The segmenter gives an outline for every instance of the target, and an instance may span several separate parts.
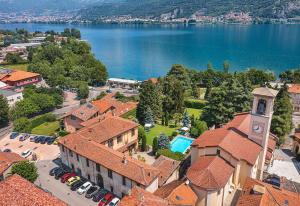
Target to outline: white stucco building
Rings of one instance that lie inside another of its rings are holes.
[[[15,103],[22,100],[23,99],[23,95],[22,92],[15,92],[11,90],[6,90],[0,89],[0,95],[2,95],[6,98],[8,103],[10,107],[14,105],[15,105]]]

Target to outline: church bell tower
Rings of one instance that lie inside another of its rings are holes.
[[[258,144],[262,146],[263,150],[259,158],[258,169],[258,179],[262,179],[263,172],[264,170],[265,158],[268,147],[268,142],[270,133],[270,129],[273,112],[274,101],[278,92],[278,91],[265,87],[261,87],[253,90],[252,94],[254,96],[252,109],[251,113],[251,117],[249,133],[248,137],[252,140]]]

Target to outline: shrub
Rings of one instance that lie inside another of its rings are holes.
[[[58,135],[62,137],[68,135],[70,133],[64,130],[60,130],[58,133]]]
[[[31,122],[31,127],[33,128],[38,126],[46,122],[52,122],[56,121],[56,116],[54,114],[50,113],[46,113],[46,114],[38,116],[38,117],[32,119]]]
[[[171,136],[174,137],[175,137],[179,134],[178,133],[177,131],[173,131]]]
[[[16,119],[13,123],[14,127],[14,131],[26,133],[30,133],[31,131],[31,123],[29,119],[25,117],[20,117],[22,118]]]
[[[159,149],[157,153],[159,157],[161,155],[162,155],[178,161],[183,161],[185,159],[185,155],[179,152],[173,152],[169,149],[160,149],[160,151]]]
[[[158,139],[158,148],[161,149],[168,149],[170,146],[170,141],[168,136],[167,136],[163,133],[161,134],[160,135]]]
[[[158,138],[156,137],[154,137],[152,144],[152,150],[154,154],[155,155],[158,149]]]
[[[207,102],[202,100],[197,100],[192,99],[188,100],[186,100],[185,99],[184,104],[186,108],[203,109],[206,106]]]
[[[24,162],[20,162],[14,165],[13,164],[12,170],[12,174],[17,174],[24,178],[33,183],[37,178],[38,176],[37,169],[34,163],[32,162],[26,161],[22,161]]]

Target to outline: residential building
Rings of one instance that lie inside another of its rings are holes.
[[[2,95],[6,98],[9,105],[11,107],[17,102],[22,100],[23,99],[23,95],[22,92],[17,92],[10,90],[6,90],[0,89],[0,95]]]
[[[25,71],[17,70],[3,69],[1,70],[0,71],[0,81],[1,81],[5,83],[9,86],[14,87],[22,87],[28,85],[35,84],[41,81],[42,79],[40,74]]]
[[[263,172],[272,160],[277,138],[269,132],[273,111],[274,100],[278,91],[263,87],[265,88],[256,88],[252,93],[254,96],[253,104],[251,113],[245,113],[237,114],[234,119],[222,127],[212,130],[206,131],[191,144],[191,166],[187,172],[187,177],[193,190],[194,190],[198,197],[197,205],[202,206],[220,206],[228,203],[230,197],[235,190],[242,187],[248,177],[256,179],[262,179]]]
[[[55,197],[49,193],[44,191],[25,179],[20,176],[15,174],[0,182],[0,205],[11,206],[27,206],[31,205],[38,206],[67,206],[67,204],[61,200]]]
[[[152,166],[156,168],[160,171],[159,182],[159,187],[160,187],[173,181],[179,179],[179,172],[180,162],[169,158],[162,155],[160,155],[155,161],[152,165]]]
[[[71,133],[72,133],[84,127],[80,124],[94,118],[98,117],[98,116],[100,113],[97,107],[96,107],[89,103],[88,103],[84,105],[83,105],[76,109],[71,111],[65,115],[63,117],[63,121],[66,132],[67,131]]]
[[[7,83],[6,85],[5,83],[0,81],[0,89],[3,89],[7,87]]]
[[[293,136],[293,146],[292,151],[293,151],[295,155],[300,154],[300,132],[295,132],[295,134]]]
[[[138,142],[138,124],[129,120],[114,116],[108,116],[103,120],[83,128],[76,132],[59,139],[58,143],[59,143],[61,158],[63,163],[71,168],[79,174],[93,182],[113,192],[121,197],[129,193],[132,187],[139,186],[148,191],[153,192],[158,188],[159,176],[160,171],[156,168],[150,165],[148,165],[123,153],[137,148]]]
[[[289,191],[260,181],[255,179],[249,178],[247,178],[244,185],[237,203],[236,206],[299,206],[300,204],[300,198],[299,194],[295,193]]]
[[[112,88],[117,88],[130,89],[134,90],[138,89],[139,85],[142,82],[135,80],[124,79],[118,78],[109,78],[107,81],[107,85]]]
[[[0,181],[6,178],[10,175],[12,166],[16,163],[21,161],[25,161],[26,159],[15,153],[11,152],[0,152]]]
[[[291,84],[289,88],[288,89],[289,94],[291,99],[291,103],[293,108],[293,111],[297,113],[300,112],[300,84]]]

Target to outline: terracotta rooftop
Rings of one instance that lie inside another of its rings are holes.
[[[17,175],[13,175],[0,182],[0,205],[11,206],[55,206],[67,206],[67,204],[50,194],[40,189],[30,182],[21,177]]]
[[[300,197],[298,194],[288,191],[287,190],[278,188],[266,183],[256,180],[249,178],[247,178],[245,183],[241,194],[237,203],[237,206],[299,206],[300,204]],[[258,190],[254,188],[259,188],[260,192],[254,192]]]
[[[168,202],[168,201],[161,198],[143,189],[138,187],[134,187],[131,191],[131,194],[124,197],[121,201],[119,205],[122,206],[170,206],[173,205]]]
[[[196,205],[197,200],[198,198],[197,196],[188,184],[185,183],[185,181],[179,181],[177,180],[165,185],[154,192],[154,195],[158,196],[171,202],[172,204],[177,205],[192,206]]]
[[[108,94],[101,99],[99,100],[93,101],[92,104],[96,106],[100,111],[104,112],[108,110],[110,108],[114,108],[113,111],[114,115],[116,116],[120,116],[136,108],[137,107],[137,103],[135,102],[121,102],[114,98],[115,93],[110,93],[112,94]]]
[[[231,166],[221,158],[217,156],[201,156],[196,160],[188,170],[187,174],[187,178],[195,185],[201,188],[209,190],[214,190],[219,189],[224,187],[228,181],[231,175],[233,174],[234,168]]]
[[[29,72],[25,71],[18,70],[14,70],[10,73],[2,76],[2,78],[0,75],[0,80],[6,82],[13,82],[22,80],[30,78],[32,78],[40,76],[40,74],[36,73]]]
[[[72,115],[79,119],[83,120],[81,121],[86,121],[93,117],[94,116],[99,112],[98,108],[93,105],[89,103],[82,105],[78,108],[69,112],[69,113],[64,116],[68,116]]]
[[[23,161],[27,160],[26,159],[15,153],[11,152],[0,152],[0,174],[2,174],[13,164],[17,162]]]
[[[265,87],[258,87],[260,88],[255,88],[252,92],[252,94],[257,95],[272,97],[276,97],[276,96],[278,92],[277,90],[272,89]]]
[[[288,88],[288,92],[291,93],[300,94],[300,84],[293,84]]]
[[[146,186],[150,184],[157,178],[159,174],[159,170],[153,167],[126,155],[127,163],[124,163],[123,158],[124,158],[124,154],[107,147],[79,134],[80,133],[73,133],[75,134],[68,135],[62,138],[60,138],[58,142],[68,148],[74,152],[91,160],[107,168],[136,182]]]
[[[117,117],[109,116],[111,117],[107,117],[101,121],[95,123],[83,128],[75,133],[70,134],[68,135],[72,138],[73,135],[78,135],[82,137],[83,138],[91,140],[98,143],[103,143],[108,140],[121,134],[137,127],[138,127],[138,124],[132,121],[118,117]]]
[[[156,168],[160,171],[159,180],[159,186],[162,186],[175,171],[175,170],[179,168],[180,162],[169,158],[162,155],[160,155],[160,157],[151,165]]]

